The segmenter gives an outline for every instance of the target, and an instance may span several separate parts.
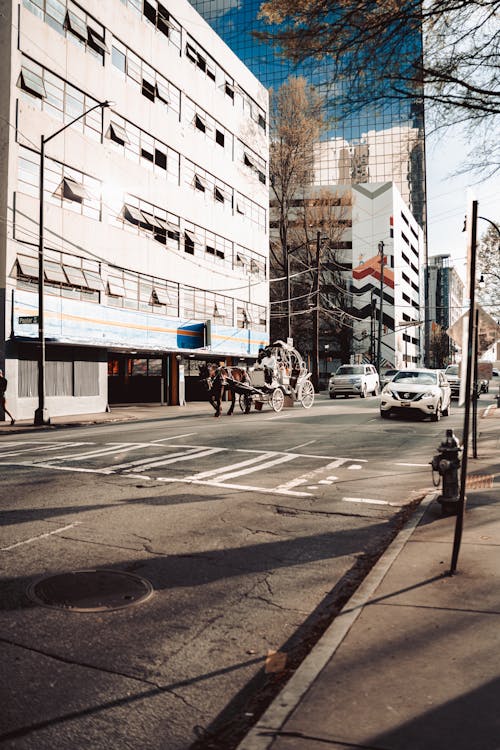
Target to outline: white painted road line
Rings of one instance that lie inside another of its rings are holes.
[[[428,468],[430,464],[430,462],[424,463],[426,464],[412,463],[403,463],[405,462],[397,463],[397,461],[394,465],[398,466],[411,467],[423,467]]]
[[[179,439],[192,436],[197,434],[199,433],[185,433],[187,434],[176,435],[171,437],[159,439],[154,441],[150,441],[150,445],[152,445],[169,441],[177,439]]]
[[[63,454],[50,457],[50,462],[61,461],[71,461],[79,459],[84,459],[91,458],[117,452],[123,452],[137,449],[138,445],[133,443],[116,443],[114,444],[108,444],[107,447],[95,449],[89,451],[67,455]]]
[[[292,497],[310,497],[312,493],[304,492],[292,491],[248,485],[244,485],[207,480],[196,480],[185,478],[158,477],[157,481],[169,483],[177,483],[175,482],[215,487],[219,487],[225,489],[232,489],[240,491],[249,491],[255,493],[276,495]]]
[[[130,470],[140,472],[148,469],[175,463],[192,460],[210,455],[225,450],[220,448],[210,448],[204,450],[195,452],[191,451],[174,457],[172,456],[164,459],[153,461],[149,460],[149,462],[140,466],[136,466]],[[126,469],[124,473],[128,473]]]
[[[63,448],[71,448],[85,445],[89,445],[92,443],[84,442],[72,442],[68,443],[46,444],[41,446],[37,444],[38,447],[25,447],[18,450],[12,450],[8,452],[0,453],[0,459],[5,457],[21,455],[25,453],[31,453],[46,452],[55,450],[59,450]]]
[[[350,459],[338,458],[329,463],[327,466],[324,466],[306,473],[286,483],[282,484],[275,488],[277,490],[288,490],[293,487],[305,484],[313,479],[323,472],[331,469],[340,467],[340,466],[345,463]]]
[[[120,469],[132,469],[139,466],[149,464],[155,460],[161,460],[157,457],[156,459],[150,456],[150,457],[128,462],[108,466],[103,469],[108,472],[113,472]],[[199,447],[193,447],[187,451],[183,450],[175,453],[165,454],[165,458],[175,458],[196,453],[203,449]]]
[[[243,469],[222,474],[217,476],[217,480],[220,482],[239,476],[262,470],[278,464],[284,463],[295,459],[298,456],[286,454],[278,457],[266,462]]]
[[[255,464],[272,457],[276,455],[275,451],[274,452],[262,453],[249,459],[233,464],[202,472],[195,474],[188,478],[199,480],[204,479],[228,472],[228,471]]]
[[[8,551],[23,545],[31,543],[50,536],[56,534],[61,533],[78,525],[79,521],[71,524],[43,534],[18,542],[9,546],[0,548],[0,551]]]
[[[377,499],[364,498],[350,497],[343,497],[342,501],[346,502],[371,504],[392,506],[399,507],[399,504]]]
[[[313,440],[306,442],[290,448],[288,450],[289,452],[296,451],[297,449],[313,443],[317,442],[316,440]]]

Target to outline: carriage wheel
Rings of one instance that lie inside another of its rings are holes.
[[[271,406],[275,412],[279,412],[283,408],[284,400],[284,396],[283,392],[280,388],[276,388],[273,392],[271,398]]]
[[[240,393],[238,401],[241,411],[245,413],[247,408],[247,401],[248,399],[250,410],[252,404],[251,397]]]
[[[309,408],[313,405],[315,394],[314,387],[311,381],[307,380],[303,384],[301,388],[300,395],[300,399],[301,405],[305,408]]]

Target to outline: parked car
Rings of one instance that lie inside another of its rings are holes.
[[[387,369],[382,373],[380,383],[380,387],[383,388],[386,384],[392,380],[394,376],[399,370],[397,369]]]
[[[448,365],[445,371],[445,375],[450,385],[451,389],[451,397],[459,399],[460,385],[459,365],[455,364],[450,364],[452,365]]]
[[[388,384],[382,390],[380,406],[380,414],[382,418],[389,418],[392,413],[406,414],[418,412],[425,416],[429,416],[432,421],[440,421],[441,415],[449,417],[451,400],[451,389],[446,377],[441,371],[422,368],[400,370]]]
[[[336,372],[329,380],[329,396],[333,399],[342,394],[346,398],[350,395],[358,395],[362,398],[366,398],[368,392],[378,396],[380,386],[378,374],[374,366],[369,364],[349,365],[344,364],[340,366]]]

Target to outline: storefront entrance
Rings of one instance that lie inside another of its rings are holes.
[[[129,403],[168,403],[168,356],[139,353],[132,354],[108,353],[108,404]]]

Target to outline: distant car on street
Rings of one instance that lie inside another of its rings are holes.
[[[390,382],[399,370],[397,369],[386,369],[381,375],[380,387],[382,388],[389,382]]]
[[[446,377],[442,371],[422,368],[404,369],[399,371],[383,389],[381,394],[380,409],[380,417],[387,419],[392,414],[403,414],[418,413],[430,417],[431,421],[439,421],[442,416],[449,416],[451,400],[451,389]]]
[[[445,371],[445,375],[450,385],[451,389],[451,397],[458,399],[460,391],[460,385],[459,364],[452,364],[448,365]]]
[[[378,373],[373,365],[368,364],[350,365],[344,364],[339,367],[335,374],[330,377],[329,384],[329,395],[331,399],[335,399],[338,395],[342,395],[346,398],[350,395],[358,395],[362,398],[366,398],[368,392],[378,396],[380,386]]]

